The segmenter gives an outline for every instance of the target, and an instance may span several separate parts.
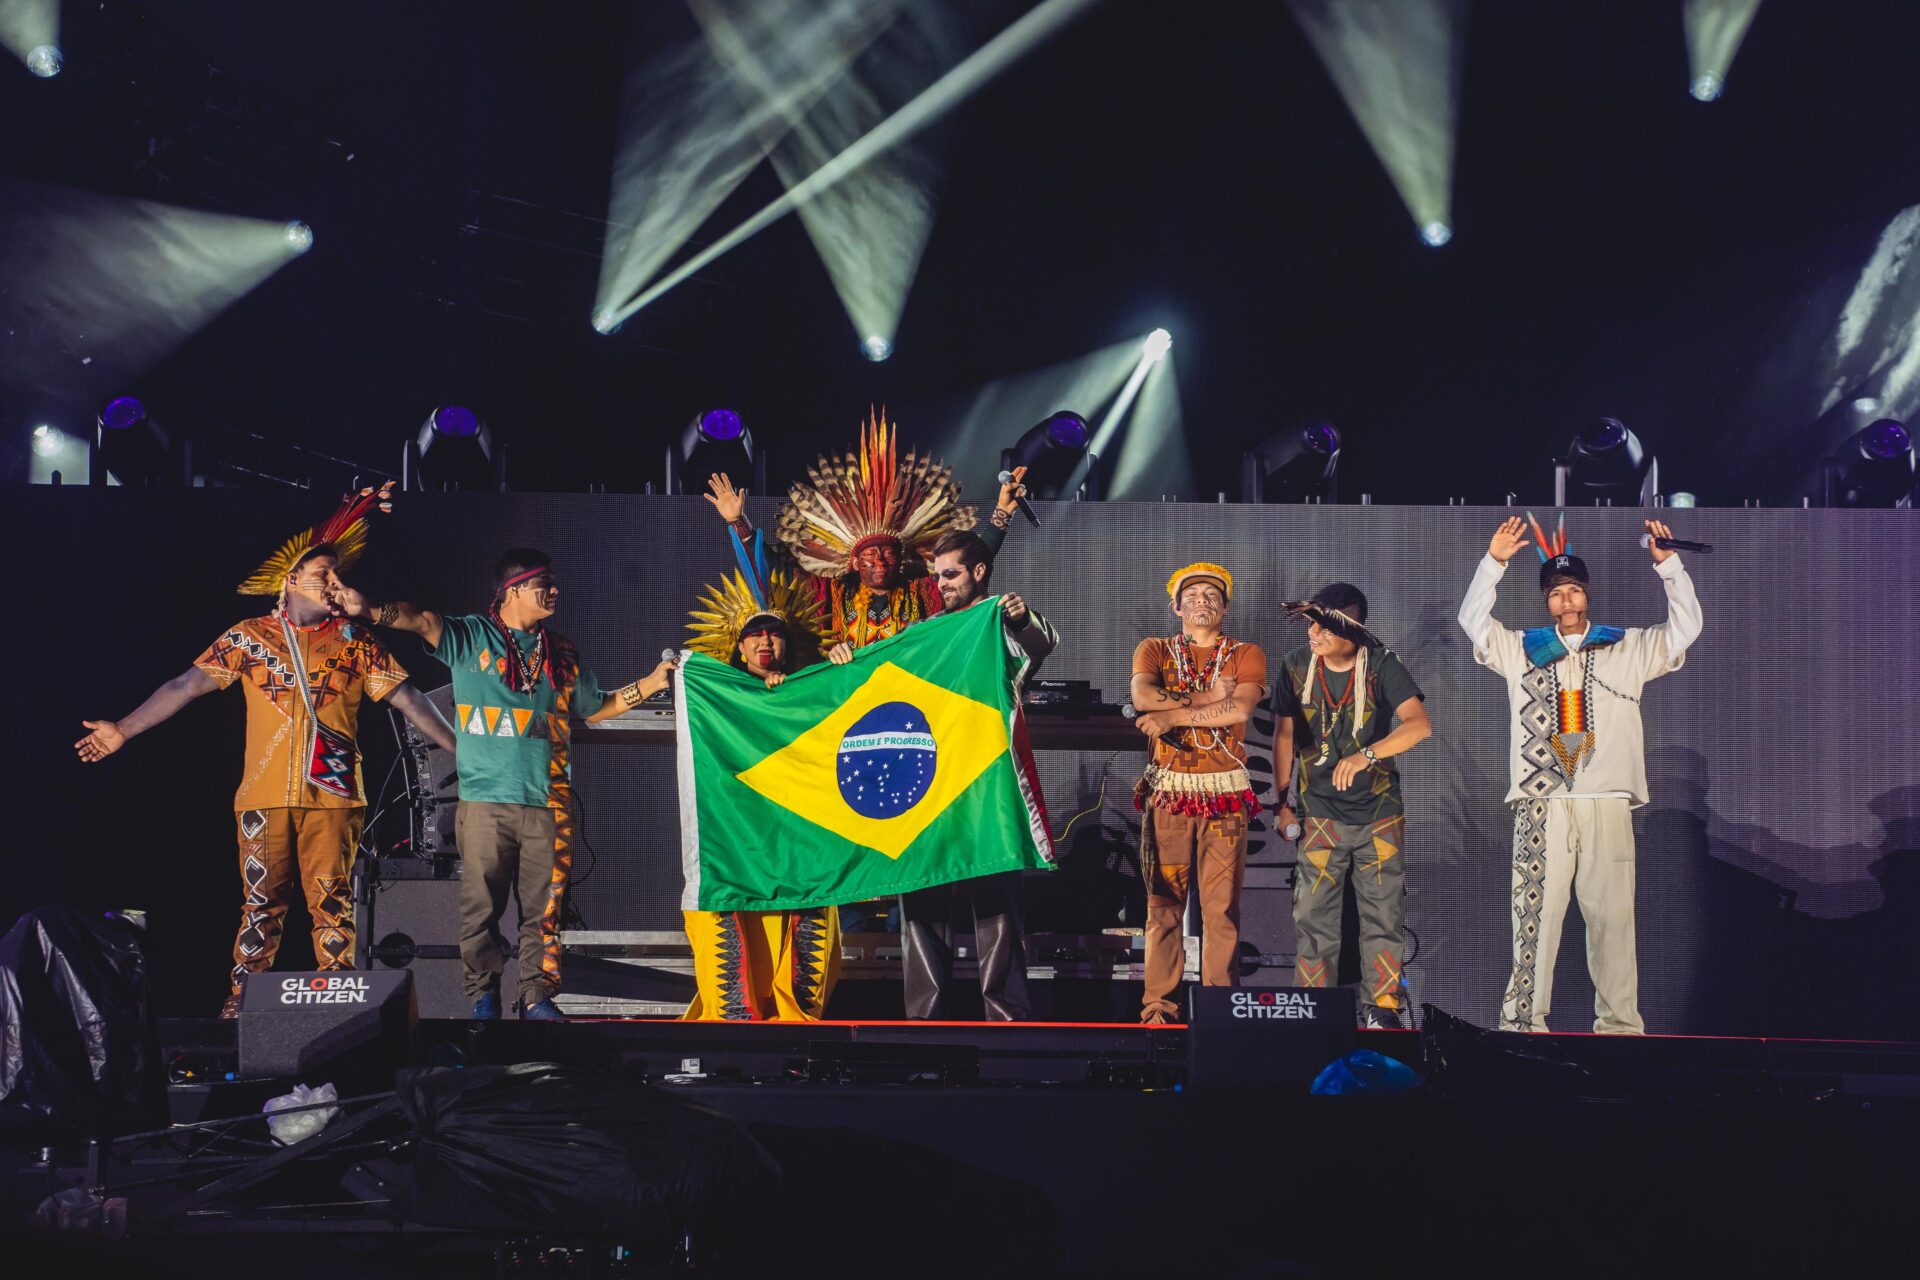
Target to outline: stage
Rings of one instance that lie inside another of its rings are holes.
[[[426,1020],[417,1025],[416,1062],[468,1070],[535,1061],[647,1086],[736,1120],[781,1165],[785,1208],[756,1225],[787,1259],[811,1237],[862,1269],[938,1274],[1370,1275],[1434,1264],[1505,1269],[1523,1252],[1550,1251],[1558,1274],[1613,1275],[1693,1258],[1766,1270],[1865,1255],[1905,1209],[1904,1151],[1920,1132],[1920,1044],[1688,1037],[1513,1036],[1482,1032],[1427,1010],[1427,1032],[1359,1031],[1357,1044],[1422,1072],[1420,1087],[1395,1097],[1311,1096],[1303,1085],[1211,1090],[1188,1085],[1190,1028],[1176,1025],[841,1022],[748,1025],[582,1017],[560,1025]],[[173,1083],[168,1127],[119,1143],[54,1142],[44,1168],[30,1150],[10,1156],[16,1209],[62,1185],[89,1184],[107,1199],[125,1197],[125,1239],[74,1246],[102,1260],[139,1258],[150,1275],[244,1262],[262,1250],[345,1261],[364,1274],[677,1274],[678,1251],[720,1252],[707,1273],[727,1274],[745,1244],[438,1221],[408,1172],[408,1147],[378,1115],[393,1063],[343,1059],[307,1079],[339,1079],[352,1104],[331,1130],[360,1128],[303,1155],[262,1145],[254,1114],[287,1080],[221,1080],[237,1064],[233,1022],[168,1019],[158,1030]],[[1773,1226],[1791,1220],[1793,1248],[1776,1247]]]

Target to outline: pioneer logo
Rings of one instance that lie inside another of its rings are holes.
[[[1262,1019],[1313,1020],[1318,1017],[1318,1009],[1314,997],[1303,991],[1235,991],[1231,995],[1232,1016],[1237,1019]]]
[[[279,1001],[282,1005],[366,1004],[368,999],[369,983],[365,977],[349,975],[317,975],[308,977],[282,979]]]

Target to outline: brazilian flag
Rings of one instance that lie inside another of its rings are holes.
[[[718,911],[787,909],[848,903],[1050,862],[1054,853],[1013,684],[1029,661],[1005,634],[998,596],[963,610],[936,616],[857,651],[851,664],[809,666],[770,691],[761,680],[704,655],[687,654],[677,682],[677,743],[686,910]]]

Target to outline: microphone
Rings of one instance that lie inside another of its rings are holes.
[[[1177,731],[1169,731],[1158,735],[1158,740],[1164,743],[1177,752],[1185,749],[1180,739]],[[1121,709],[1123,717],[1129,720],[1137,719],[1139,714],[1137,710],[1131,703],[1121,703]]]
[[[661,655],[663,661],[677,661],[679,655],[679,651],[673,648],[669,647],[663,649]]]
[[[1712,544],[1675,538],[1655,538],[1650,534],[1643,534],[1638,541],[1643,548],[1657,546],[1661,549],[1683,551],[1704,554],[1712,553],[1714,549]]]
[[[1040,527],[1041,523],[1037,515],[1026,499],[1021,487],[1015,490],[1014,498],[1018,509],[1033,527]],[[1003,470],[998,473],[998,483],[1002,485],[1012,483],[1015,479],[1011,471]]]

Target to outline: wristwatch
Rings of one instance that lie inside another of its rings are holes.
[[[1371,746],[1361,746],[1361,754],[1373,765],[1378,765],[1380,762]]]

